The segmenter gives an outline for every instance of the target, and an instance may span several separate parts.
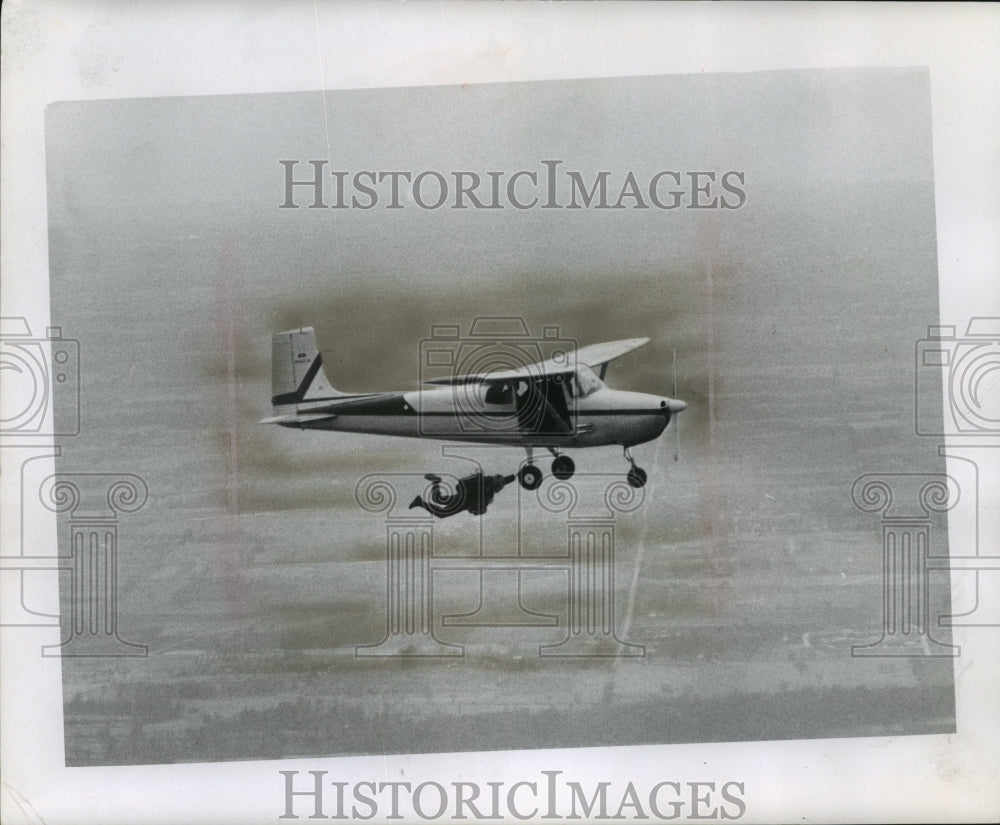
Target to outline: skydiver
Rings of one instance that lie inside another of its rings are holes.
[[[438,518],[445,518],[466,510],[475,515],[484,514],[499,490],[516,479],[515,475],[495,475],[487,476],[479,472],[458,480],[454,494],[449,494],[443,491],[441,477],[433,474],[426,474],[425,478],[433,482],[430,501],[425,501],[419,495],[409,504],[410,509],[422,507]]]

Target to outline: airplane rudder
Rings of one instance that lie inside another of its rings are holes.
[[[280,399],[285,396],[296,391],[292,353],[292,344],[291,333],[287,332],[272,333],[272,404],[289,403]]]
[[[272,404],[277,405],[296,403],[301,400],[319,366],[314,364],[320,357],[313,328],[305,327],[300,329],[284,331],[272,334]]]

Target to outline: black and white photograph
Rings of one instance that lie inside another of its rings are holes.
[[[716,24],[719,44],[733,43],[744,15],[760,33],[773,5],[702,13],[626,3],[616,24],[608,4],[431,4],[244,6],[184,15],[106,4],[107,18],[55,1],[6,12],[6,78],[42,76],[28,48],[67,6],[73,37],[53,36],[53,53],[68,55],[73,82],[47,81],[36,104],[5,92],[30,119],[3,118],[5,141],[24,148],[22,127],[38,138],[23,169],[5,146],[2,366],[4,725],[5,821],[73,821],[74,788],[99,787],[80,821],[549,820],[988,821],[995,812],[995,711],[983,707],[982,679],[996,672],[997,570],[995,524],[1000,306],[995,278],[996,148],[973,143],[968,160],[993,158],[977,179],[955,179],[963,149],[941,140],[941,90],[975,86],[926,58],[830,59],[731,62],[708,48],[688,64],[657,58],[643,26]],[[635,32],[645,57],[593,57],[585,72],[509,62],[548,34],[562,50]],[[983,57],[1000,30],[995,10],[977,8],[983,120],[996,134],[997,62]],[[934,5],[917,28],[927,38],[938,14],[957,43],[969,30]],[[200,22],[185,65],[162,46]],[[399,53],[347,34],[381,25]],[[834,27],[828,42],[851,42],[845,17],[820,3]],[[972,221],[951,206],[963,195],[983,208]],[[129,31],[143,34],[149,55],[117,40]],[[499,22],[497,39],[474,33],[476,20]],[[871,32],[891,30],[892,15],[871,15]],[[31,204],[11,224],[12,198]],[[213,59],[205,44],[228,28]]]
[[[149,655],[63,661],[68,764],[149,762],[954,732],[953,663],[949,636],[927,620],[950,613],[947,576],[929,572],[917,601],[883,616],[880,517],[852,501],[852,485],[870,474],[925,467],[928,484],[944,475],[934,444],[914,436],[911,351],[937,313],[928,77],[922,70],[823,70],[727,76],[673,77],[51,104],[46,119],[52,322],[79,343],[81,380],[55,386],[54,405],[79,401],[80,433],[56,460],[56,480],[126,468],[142,480],[145,506],[120,520],[117,638],[149,646]],[[931,509],[922,536],[941,544],[899,552],[947,555],[946,532]],[[74,578],[66,577],[62,607],[70,645],[87,644],[87,627],[69,628]],[[920,408],[941,411],[939,391]],[[60,513],[68,536],[76,508]]]

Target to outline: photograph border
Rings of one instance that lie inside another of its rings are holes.
[[[1000,170],[996,149],[1000,141],[1000,8],[975,4],[854,5],[575,3],[550,4],[263,2],[148,4],[38,0],[3,7],[0,298],[4,318],[22,318],[35,340],[58,341],[50,321],[45,152],[45,108],[57,101],[487,83],[515,81],[846,67],[929,67],[931,85],[941,325],[964,330],[973,318],[1000,317]],[[556,820],[529,800],[530,782],[541,788],[553,771],[588,790],[610,782],[616,807],[631,785],[642,799],[661,783],[678,783],[691,797],[683,815],[697,818],[700,800],[725,787],[742,802],[719,808],[722,817],[747,822],[995,821],[1000,815],[1000,712],[994,697],[1000,678],[1000,635],[994,622],[955,624],[957,734],[945,735],[332,758],[122,767],[65,768],[60,657],[41,652],[61,646],[56,579],[66,560],[34,549],[56,547],[56,507],[20,500],[21,467],[33,460],[51,476],[62,438],[73,438],[47,419],[34,436],[18,431],[0,436],[0,589],[0,756],[3,778],[0,817],[5,822],[272,822],[309,817],[315,797],[307,786],[286,784],[309,775],[349,786],[404,781],[416,786],[502,783],[507,818]],[[950,568],[974,573],[953,578],[953,601],[968,604],[970,579],[981,604],[996,600],[997,556],[982,536],[997,535],[1000,438],[988,431],[969,437],[952,429],[937,439],[950,475],[975,467],[977,506],[973,519],[949,517]],[[23,617],[20,586],[29,573],[44,580],[54,613]],[[432,820],[411,809],[404,821]],[[555,803],[564,818],[569,806],[561,796]]]

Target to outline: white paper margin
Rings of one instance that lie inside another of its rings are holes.
[[[983,4],[782,4],[182,2],[177,3],[38,0],[3,5],[1,298],[3,315],[23,316],[42,331],[49,319],[43,112],[49,101],[492,82],[546,79],[837,67],[930,67],[942,323],[964,324],[972,316],[1000,314],[1000,8]],[[1000,816],[999,628],[967,628],[954,633],[963,655],[956,661],[957,735],[418,756],[64,769],[60,659],[39,656],[40,645],[59,643],[58,628],[3,628],[0,673],[3,823],[276,823],[285,806],[280,769],[325,770],[341,781],[539,781],[543,770],[560,770],[585,786],[614,779],[647,788],[663,780],[745,782],[747,811],[740,822],[875,822],[996,821]],[[11,450],[0,450],[4,554],[20,540]],[[980,462],[981,522],[996,525],[999,483],[996,459]],[[41,508],[25,524],[31,545],[54,546],[55,517]],[[3,606],[21,597],[4,577]],[[951,524],[952,537],[965,535],[969,525]],[[981,552],[998,553],[995,534]]]

